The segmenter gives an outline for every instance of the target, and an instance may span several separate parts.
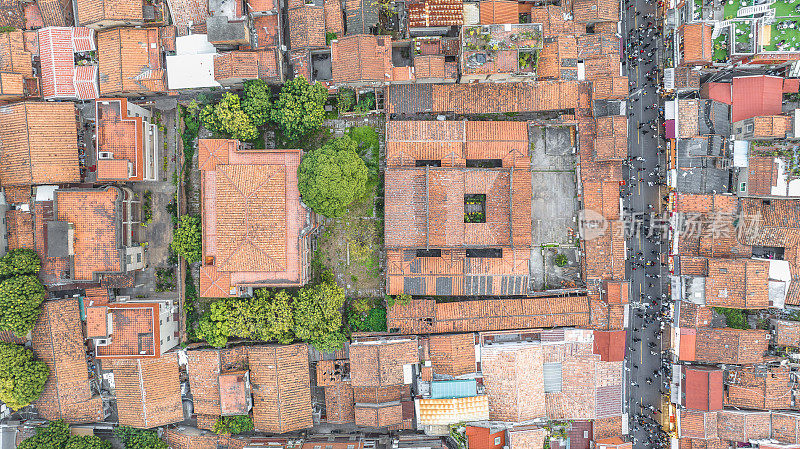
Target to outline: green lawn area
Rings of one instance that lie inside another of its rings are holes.
[[[779,20],[770,26],[771,31],[770,42],[763,48],[767,51],[778,51],[778,45],[781,41],[785,41],[790,47],[800,48],[800,31],[796,28],[786,28],[782,30],[777,28],[777,23],[782,22]]]
[[[735,22],[733,25],[735,40],[735,53],[752,53],[754,50],[754,46],[755,38],[750,36],[753,31],[751,22]]]
[[[713,41],[714,49],[712,58],[714,62],[723,62],[727,61],[728,57],[728,33],[722,33]]]
[[[752,0],[722,0],[724,3],[724,20],[735,18],[737,12],[741,7],[750,5]]]
[[[783,0],[779,0],[772,4],[772,6],[776,11],[776,17],[795,17],[800,15],[795,9],[800,2],[800,0],[789,1]]]

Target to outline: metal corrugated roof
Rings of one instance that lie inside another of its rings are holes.
[[[457,398],[471,397],[476,395],[477,389],[477,381],[474,379],[469,379],[466,380],[435,381],[431,383],[431,399]]]

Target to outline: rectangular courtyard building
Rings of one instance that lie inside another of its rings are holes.
[[[527,124],[523,122],[388,122],[387,127],[387,167],[385,175],[386,213],[385,242],[387,251],[388,293],[420,295],[523,295],[529,292],[529,263],[531,255],[531,175]]]

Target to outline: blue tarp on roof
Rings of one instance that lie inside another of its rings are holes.
[[[469,379],[466,380],[433,381],[431,384],[431,399],[457,398],[470,397],[476,396],[477,392],[477,381],[474,379]]]

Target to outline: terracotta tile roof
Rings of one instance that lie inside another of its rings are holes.
[[[623,381],[622,375],[623,365],[622,361],[614,362],[602,362],[599,355],[564,356],[559,353],[560,359],[556,359],[545,354],[545,362],[560,362],[562,371],[562,386],[560,391],[545,393],[547,413],[548,419],[578,420],[599,417],[615,416],[622,413]],[[549,349],[546,345],[545,350]]]
[[[678,89],[687,89],[696,90],[700,89],[700,72],[689,67],[677,67],[674,72],[675,86]]]
[[[457,79],[457,68],[450,63],[446,62],[444,55],[418,55],[414,57],[414,78],[419,81],[429,78],[440,79]],[[397,81],[397,75],[393,78]]]
[[[482,0],[480,3],[480,24],[514,24],[519,23],[518,3],[510,0]]]
[[[36,3],[38,6],[40,11],[44,26],[55,26],[66,27],[73,26],[74,23],[73,18],[72,2],[64,0],[37,0]]]
[[[706,412],[683,409],[679,411],[679,421],[680,437],[704,439],[717,438],[717,412]]]
[[[682,404],[688,409],[702,411],[714,411],[721,410],[723,406],[723,373],[721,369],[708,367],[684,365],[682,368],[684,379],[681,385],[682,389],[681,393],[684,399]]]
[[[699,327],[711,327],[712,312],[711,308],[700,306],[689,302],[681,301],[679,307],[679,327],[690,327],[694,328]]]
[[[193,33],[200,33],[205,26],[206,20],[210,15],[208,8],[208,2],[201,0],[171,0],[169,6],[169,10],[172,21],[176,28],[178,36],[183,36],[188,35],[191,27]]]
[[[354,402],[359,403],[378,404],[411,399],[410,385],[398,384],[400,385],[394,385],[378,387],[353,387]]]
[[[75,66],[75,54],[81,52],[95,51],[94,30],[82,27],[74,28],[49,27],[38,30],[38,36],[41,65],[42,95],[44,99],[72,99],[83,100],[98,98],[97,65]]]
[[[775,319],[771,319],[770,321],[774,330],[773,333],[773,344],[783,346],[800,347],[800,322],[796,321]]]
[[[246,3],[247,3],[249,12],[265,12],[276,11],[277,3],[273,0],[247,0]]]
[[[369,0],[343,0],[347,30],[349,35],[365,34],[369,34],[374,26],[378,24],[379,20],[378,6]]]
[[[105,21],[144,22],[143,3],[133,0],[76,0],[77,10],[77,17],[81,26],[85,26],[94,24]]]
[[[696,333],[696,361],[707,363],[741,364],[758,363],[762,362],[768,346],[768,332],[759,330],[748,330],[725,328],[697,328]]]
[[[475,338],[473,334],[469,333],[462,333],[460,334],[434,335],[430,336],[429,343],[430,359],[435,373],[452,376],[459,376],[476,372],[475,347]]]
[[[800,443],[800,415],[795,412],[783,412],[773,411],[771,414],[771,420],[772,438],[782,443],[795,444]]]
[[[772,188],[777,185],[778,169],[778,165],[777,158],[770,156],[764,156],[750,155],[748,159],[748,167],[747,190],[748,194],[755,196],[761,196],[772,195]]]
[[[42,311],[32,332],[32,348],[37,358],[45,362],[51,371],[40,397],[34,404],[43,418],[50,420],[63,419],[69,423],[101,422],[104,418],[102,400],[99,395],[93,395],[89,385],[87,361],[78,303],[77,299],[61,299],[42,303]]]
[[[577,80],[577,55],[578,51],[575,36],[568,36],[561,35],[550,38],[545,38],[542,49],[539,55],[539,60],[537,70],[537,77],[540,79],[556,79]]]
[[[543,449],[545,440],[549,435],[546,429],[540,428],[518,430],[515,428],[508,431],[510,449]]]
[[[764,260],[708,259],[708,276],[705,282],[705,297],[706,305],[710,307],[728,307],[742,309],[765,309],[770,307],[769,290],[769,261]]]
[[[280,45],[281,40],[280,36],[279,17],[277,14],[271,15],[259,16],[251,19],[252,25],[256,32],[256,40],[252,44],[254,49],[274,48]]]
[[[205,415],[218,416],[222,414],[222,407],[219,374],[234,371],[240,371],[247,368],[248,352],[246,347],[238,347],[236,348],[191,350],[187,351],[188,361],[187,371],[193,398],[195,413]]]
[[[714,438],[705,440],[701,439],[681,438],[679,442],[679,449],[729,449],[729,442],[718,438]]]
[[[545,111],[568,109],[576,107],[579,91],[577,81],[544,81],[535,83],[484,83],[462,84],[402,84],[388,86],[387,105],[389,114],[402,114],[424,112],[452,112],[460,114],[468,114]],[[475,102],[474,98],[483,98],[482,103]]]
[[[18,29],[25,29],[25,18],[23,14],[23,9],[19,0],[2,0],[0,3],[0,27],[12,27]]]
[[[228,416],[247,415],[250,409],[250,405],[251,391],[249,385],[249,372],[245,370],[241,370],[220,374],[218,379],[219,383],[220,395],[221,415]]]
[[[178,422],[184,419],[181,397],[181,391],[177,358],[176,353],[170,353],[155,359],[129,360],[123,360],[117,359],[112,361],[115,384],[115,393],[119,418],[119,424],[141,428],[150,428]]]
[[[247,443],[245,439],[216,434],[192,428],[181,427],[165,428],[163,438],[167,443],[171,449],[244,449]]]
[[[800,203],[794,200],[784,199],[773,199],[767,205],[761,199],[751,198],[740,198],[741,216],[751,222],[739,236],[743,243],[753,245],[794,247],[800,244]]]
[[[551,5],[532,7],[530,12],[531,16],[531,23],[538,23],[542,24],[544,36],[550,36],[564,34],[573,34],[577,35],[585,33],[585,26],[572,20],[566,20],[565,17],[569,17],[570,12],[561,6]]]
[[[154,92],[162,92],[166,90],[166,72],[161,51],[162,45],[158,28],[126,28],[122,27],[97,32],[97,40],[99,67],[100,94],[104,96]]]
[[[433,300],[412,300],[407,305],[395,304],[387,313],[388,329],[397,329],[406,334],[463,332],[566,326],[586,326],[591,322],[587,297],[572,297],[554,298],[537,298],[463,301],[455,303],[437,303]]]
[[[264,432],[281,433],[305,429],[313,426],[308,355],[308,347],[305,343],[280,346],[254,346],[249,348],[249,361],[253,394],[253,419],[255,430]]]
[[[305,217],[297,188],[296,175],[300,160],[301,150],[261,150],[237,151],[238,143],[234,141],[201,139],[199,143],[199,165],[202,175],[204,265],[215,265],[215,271],[206,268],[201,291],[224,291],[228,280],[223,273],[231,273],[228,288],[243,283],[267,283],[271,285],[297,285],[302,283],[301,257],[298,239]],[[242,220],[247,222],[249,226],[241,226]],[[213,281],[218,285],[211,290]]]
[[[576,0],[573,4],[573,14],[575,22],[586,23],[608,21],[615,22],[619,20],[619,3],[608,0]]]
[[[239,82],[240,80],[259,79],[267,81],[280,81],[280,76],[278,70],[278,54],[275,48],[267,50],[251,51],[233,51],[216,55],[214,59],[214,75],[216,80],[222,83],[228,82]]]
[[[97,274],[108,272],[123,272],[122,259],[122,250],[118,243],[121,227],[120,206],[122,198],[120,190],[111,186],[101,190],[83,189],[57,190],[55,195],[57,215],[57,220],[73,224],[74,238],[73,242],[74,250],[72,279],[80,281],[92,281]]]
[[[95,101],[96,120],[96,146],[97,152],[109,152],[113,154],[113,159],[97,159],[97,181],[112,180],[138,181],[143,179],[144,165],[144,135],[145,129],[142,117],[129,117],[127,113],[127,99],[110,99],[102,98]],[[129,172],[129,163],[132,168],[132,177]]]
[[[517,422],[525,421],[546,416],[544,385],[542,370],[537,368],[543,364],[542,348],[538,345],[523,346],[511,348],[505,348],[501,345],[483,347],[481,353],[481,370],[483,374],[485,390],[489,399],[490,415],[490,420],[500,421]]]
[[[289,42],[292,49],[326,47],[325,24],[325,15],[323,6],[306,5],[301,3],[302,6],[291,8],[287,11],[287,15],[289,27]]]
[[[600,161],[621,161],[627,157],[628,120],[626,116],[607,116],[596,119],[597,123],[595,149],[596,153],[595,160]]]
[[[717,419],[718,433],[720,439],[741,442],[747,442],[751,440],[758,440],[770,437],[770,413],[766,412],[729,410],[723,410],[718,413]]]
[[[23,345],[27,343],[28,341],[27,337],[20,337],[10,331],[0,331],[0,341],[7,343],[19,344]]]
[[[408,21],[409,28],[459,26],[463,25],[463,2],[458,0],[418,0],[407,5]]]
[[[592,84],[593,90],[593,95],[594,99],[622,99],[627,97],[628,93],[628,81],[627,77],[617,76],[595,79]]]
[[[626,330],[608,331],[594,330],[593,353],[600,355],[600,360],[606,362],[614,362],[623,361],[625,356]]]
[[[324,20],[326,32],[336,33],[340,37],[344,32],[344,17],[341,0],[324,0],[324,11],[325,15]]]
[[[353,387],[377,387],[403,385],[403,364],[419,364],[419,357],[416,338],[408,339],[404,338],[374,342],[353,342],[350,346],[351,371],[350,376]]]
[[[340,424],[355,423],[355,415],[353,393],[353,388],[349,381],[341,381],[325,387],[324,391],[326,412],[326,421],[329,423]]]
[[[36,80],[33,74],[32,63],[32,53],[25,48],[24,39],[24,35],[22,31],[13,31],[0,34],[0,72],[2,72],[2,77],[0,80],[0,98],[5,99],[12,99],[21,98],[26,95],[33,96],[38,95],[38,88],[31,92],[26,92],[25,85],[26,80],[32,80],[35,84]]]
[[[682,63],[689,64],[703,63],[702,64],[710,63],[712,59],[713,47],[711,38],[713,26],[702,22],[682,25],[679,30],[683,40]]]
[[[355,424],[360,426],[377,427],[384,427],[401,424],[403,422],[402,411],[402,406],[400,403],[392,404],[382,404],[378,405],[360,404],[355,404]]]
[[[391,53],[391,40],[384,36],[362,35],[343,36],[331,43],[333,82],[337,84],[344,83],[372,83],[381,84],[391,81],[392,68]]]
[[[617,436],[622,434],[622,427],[621,416],[613,416],[615,417],[599,418],[592,421],[592,437],[596,440]]]
[[[792,401],[792,385],[790,368],[786,366],[763,368],[756,368],[751,366],[741,367],[741,368],[729,371],[729,379],[732,375],[736,381],[727,386],[727,394],[725,405],[739,408],[764,410],[783,409],[791,409]]]
[[[96,347],[97,358],[101,359],[146,358],[158,358],[161,353],[160,346],[159,303],[115,303],[99,307],[105,314],[96,316],[104,326],[107,319],[106,314],[110,314],[112,325],[107,333],[88,336],[95,337],[111,336],[109,345]],[[91,321],[88,317],[88,311],[96,307],[89,307],[87,311],[87,328]]]
[[[23,248],[35,249],[34,236],[33,217],[33,213],[20,210],[9,210],[5,212],[6,230],[8,234],[8,250]]]
[[[4,131],[0,137],[0,153],[3,157],[0,161],[0,185],[6,186],[13,185],[54,184],[76,182],[80,182],[77,142],[77,129],[74,103],[36,102],[24,102],[0,107],[0,119],[4,124]]]
[[[792,130],[792,118],[787,115],[774,115],[770,116],[758,116],[753,118],[754,124],[754,138],[786,138]]]
[[[231,273],[218,271],[214,265],[204,265],[200,267],[200,280],[199,278],[200,289],[199,296],[207,298],[222,297],[231,295]]]
[[[469,397],[451,398],[429,399],[424,398],[417,401],[418,424],[427,425],[449,425],[467,421],[476,421],[487,420],[489,416],[488,399],[486,395],[478,395]]]

